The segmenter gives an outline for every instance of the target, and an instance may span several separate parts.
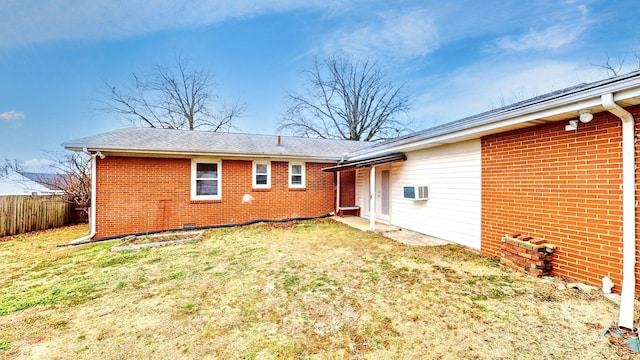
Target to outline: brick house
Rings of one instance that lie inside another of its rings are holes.
[[[636,203],[639,199],[635,140],[640,114],[640,71],[622,76],[560,90],[501,108],[379,143],[365,143],[284,137],[280,145],[274,136],[188,132],[152,129],[125,129],[64,143],[67,149],[107,155],[96,161],[96,236],[177,227],[192,223],[196,225],[246,221],[255,218],[276,218],[319,215],[353,204],[372,225],[380,221],[471,247],[488,256],[499,256],[500,241],[504,234],[523,233],[557,245],[552,274],[598,286],[604,276],[613,280],[615,292],[623,291],[619,325],[633,328],[633,301],[638,283],[636,232],[639,224]],[[304,187],[292,186],[292,176],[298,176],[301,168]],[[241,201],[248,193],[254,200],[248,203]],[[199,180],[205,196],[198,193]]]
[[[63,144],[66,148],[100,155],[97,159],[93,155],[95,170],[95,237],[99,238],[134,233],[195,226],[240,223],[257,219],[276,219],[320,216],[335,210],[335,182],[333,174],[321,171],[325,167],[335,165],[343,154],[369,146],[362,142],[230,133],[219,133],[146,128],[126,128],[71,141]]]
[[[621,324],[633,317],[633,294],[640,283],[635,279],[640,269],[635,265],[639,247],[636,243],[636,233],[639,224],[636,203],[640,195],[635,184],[638,179],[635,141],[640,117],[640,71],[601,81],[579,85],[381,143],[350,154],[349,160],[326,170],[340,172],[354,172],[356,180],[356,203],[370,219],[372,228],[380,220],[405,228],[435,236],[479,250],[483,255],[500,257],[501,237],[506,234],[521,233],[543,239],[557,246],[551,274],[597,286],[608,276],[615,284],[614,291],[623,293]],[[388,162],[361,166],[388,154],[405,154]],[[428,199],[417,200],[415,194],[418,188],[428,188]]]

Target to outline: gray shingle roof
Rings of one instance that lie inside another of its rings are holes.
[[[382,142],[375,143],[371,146],[355,153],[351,156],[364,156],[371,151],[379,150],[436,137],[441,135],[453,133],[496,122],[516,114],[522,115],[537,108],[551,106],[555,103],[573,101],[585,94],[602,89],[609,91],[623,88],[632,82],[636,87],[640,79],[640,71],[635,71],[626,74],[589,83],[583,83],[548,93],[529,99],[478,114],[429,128]]]
[[[73,150],[80,150],[84,148],[92,150],[141,153],[148,153],[216,155],[253,155],[275,157],[290,157],[335,160],[339,160],[343,153],[348,153],[368,147],[372,143],[353,141],[306,138],[287,136],[281,136],[281,145],[277,144],[278,135],[261,135],[249,134],[176,130],[151,128],[129,127],[65,142],[61,146]]]
[[[612,92],[640,86],[640,70],[627,74],[586,84],[580,84],[503,107],[409,134],[383,142],[371,143],[351,141],[318,139],[282,136],[282,145],[277,146],[277,135],[258,135],[234,133],[220,133],[144,128],[127,128],[70,141],[62,144],[65,148],[79,150],[83,148],[106,151],[188,154],[243,155],[257,155],[273,157],[291,157],[339,160],[343,153],[349,153],[350,158],[361,158],[390,151],[397,147],[435,138],[439,136],[472,131],[479,136],[475,129],[483,125],[496,124],[506,119],[520,117],[526,114],[566,103],[575,103],[593,96],[599,97],[602,92]],[[639,97],[631,104],[640,104]],[[494,131],[504,131],[503,127]]]

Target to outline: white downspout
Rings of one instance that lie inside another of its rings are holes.
[[[337,176],[336,197],[336,207],[335,211],[336,215],[339,215],[340,208],[340,204],[341,198],[340,200],[341,186],[341,172],[339,171],[337,171],[336,178]]]
[[[97,187],[96,172],[96,157],[99,156],[104,159],[104,156],[99,151],[93,154],[91,154],[86,148],[82,151],[86,153],[90,156],[91,168],[91,203],[89,219],[90,231],[88,235],[81,237],[71,241],[70,244],[82,242],[89,240],[95,236],[96,232],[96,191]]]
[[[622,152],[623,228],[623,276],[618,326],[630,329],[634,329],[633,323],[634,319],[635,285],[636,287],[635,274],[636,251],[635,234],[635,140],[635,123],[633,115],[615,103],[612,94],[601,95],[601,101],[604,109],[620,118],[622,122]]]
[[[369,204],[370,228],[371,231],[375,231],[376,213],[376,191],[375,187],[376,183],[375,174],[375,166],[371,166],[370,171],[370,187],[369,185],[370,190],[369,194],[370,198]]]

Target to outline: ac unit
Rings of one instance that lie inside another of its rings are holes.
[[[408,199],[417,200],[427,200],[428,198],[428,187],[429,186],[426,185],[422,186],[405,186],[404,189],[404,198]]]

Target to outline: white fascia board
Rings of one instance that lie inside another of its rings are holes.
[[[182,151],[175,151],[159,149],[129,149],[101,147],[87,147],[87,150],[91,152],[99,151],[105,155],[142,156],[169,157],[191,158],[192,157],[211,157],[227,159],[232,158],[254,159],[259,158],[269,158],[275,160],[285,160],[289,159],[298,160],[306,160],[310,162],[338,162],[341,157],[324,157],[304,155],[280,154],[258,153],[222,153],[214,152]],[[76,146],[65,146],[65,149],[79,152],[83,151],[84,147]]]
[[[383,146],[371,150],[350,158],[349,161],[356,161],[389,153],[416,150],[475,138],[513,128],[517,128],[517,125],[525,125],[519,127],[535,126],[537,120],[548,117],[574,113],[578,116],[577,112],[582,109],[589,108],[595,113],[605,111],[602,107],[600,96],[609,92],[607,88],[600,88],[596,90],[566,98],[554,100],[550,103],[539,104],[493,115],[486,118],[496,117],[491,122],[422,139],[411,139],[406,142],[387,147]],[[636,78],[634,88],[619,90],[620,86],[615,87],[614,100],[619,103],[632,98],[640,98],[640,87]]]

